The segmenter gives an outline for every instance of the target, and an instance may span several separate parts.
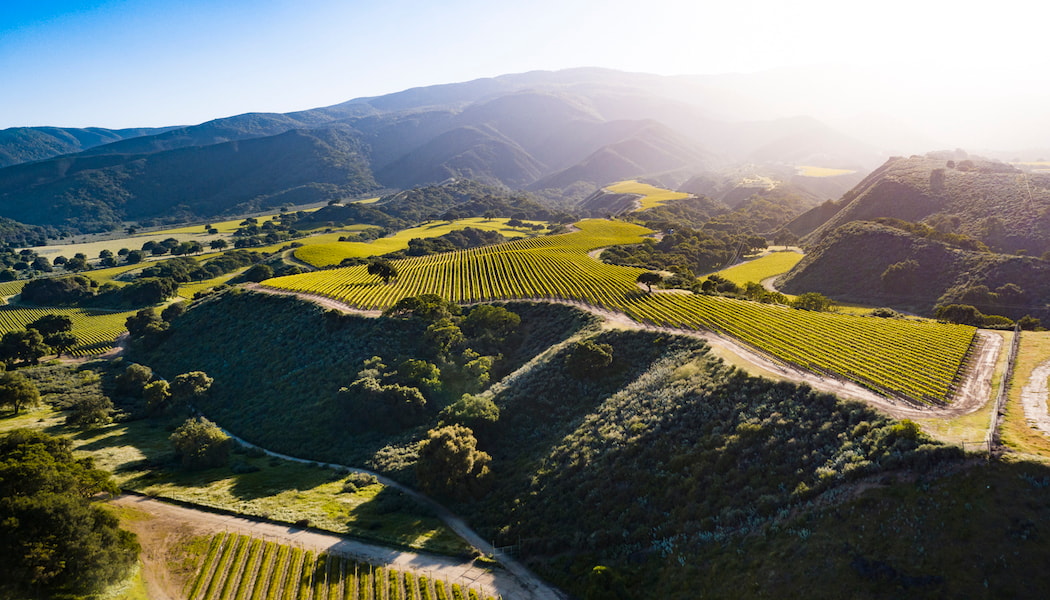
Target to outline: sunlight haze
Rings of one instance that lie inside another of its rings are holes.
[[[997,147],[1042,144],[1047,123],[1038,110],[1048,98],[1041,30],[1050,9],[1037,2],[1006,2],[974,11],[956,2],[887,2],[863,5],[818,0],[790,3],[756,0],[728,3],[594,1],[576,0],[505,4],[465,0],[447,3],[311,0],[296,2],[282,0],[168,3],[148,0],[15,3],[0,21],[0,68],[5,84],[0,100],[0,127],[49,125],[111,128],[189,124],[246,112],[290,112],[423,86],[519,72],[590,66],[667,75],[754,74],[773,70],[780,83],[775,91],[759,85],[755,119],[808,114],[821,119],[848,119],[873,112],[906,122],[918,132],[944,144]],[[1034,117],[1036,126],[1016,122]]]

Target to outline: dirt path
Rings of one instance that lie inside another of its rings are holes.
[[[225,430],[230,437],[248,447],[258,448],[268,455],[290,461],[308,464],[318,464],[331,469],[357,471],[373,475],[381,484],[399,490],[433,511],[437,517],[458,535],[482,553],[491,556],[496,554],[495,548],[469,527],[464,520],[457,516],[444,506],[423,494],[383,475],[354,466],[324,463],[281,454],[252,444]],[[498,556],[499,563],[511,574],[509,579],[518,587],[512,588],[509,582],[503,582],[499,592],[505,599],[516,598],[542,600],[557,600],[565,598],[562,593],[545,582],[530,571],[522,564],[507,555]],[[386,548],[375,546],[391,553],[401,552]],[[511,596],[504,589],[515,592]]]
[[[349,557],[377,565],[389,565],[395,568],[425,574],[429,577],[483,589],[489,594],[500,595],[506,600],[519,599],[563,598],[563,596],[544,592],[547,588],[536,590],[523,586],[516,575],[500,568],[492,569],[471,561],[419,552],[409,552],[366,543],[334,534],[319,532],[261,520],[215,513],[176,505],[138,495],[122,495],[110,502],[115,505],[132,508],[150,516],[148,520],[140,521],[142,530],[149,530],[166,538],[170,532],[178,532],[175,536],[206,535],[224,531],[250,535],[256,538],[300,547],[318,552],[322,551]],[[181,583],[169,578],[162,582],[150,584],[151,600],[178,600]],[[159,552],[149,557],[150,564],[144,567],[146,576],[157,576],[163,569],[164,552]]]
[[[1049,393],[1048,386],[1048,378],[1050,378],[1050,361],[1046,361],[1037,366],[1032,372],[1028,381],[1022,389],[1021,394],[1021,401],[1027,423],[1045,435],[1050,435],[1050,416],[1047,402]]]
[[[776,376],[798,383],[805,383],[817,390],[831,393],[843,398],[862,401],[895,418],[953,418],[977,411],[990,399],[992,380],[996,362],[1002,343],[1001,336],[978,331],[975,353],[970,362],[972,366],[965,375],[955,396],[949,404],[941,406],[920,405],[880,395],[850,381],[805,371],[783,363],[727,336],[708,331],[679,329],[642,324],[621,313],[577,302],[560,300],[542,300],[548,302],[569,305],[599,316],[611,324],[624,328],[656,330],[704,339],[715,349],[731,353],[744,362]],[[377,317],[380,311],[361,311],[329,298],[269,288],[252,283],[251,289],[266,293],[294,295],[346,313]]]

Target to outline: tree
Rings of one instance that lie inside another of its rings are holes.
[[[257,264],[248,269],[244,274],[243,277],[246,281],[255,282],[260,282],[273,277],[274,275],[273,269],[269,265],[263,264]]]
[[[209,390],[214,380],[205,373],[201,371],[192,371],[175,376],[170,388],[172,397],[175,402],[191,402],[200,398]]]
[[[209,244],[209,247],[214,250],[222,250],[228,247],[228,242],[224,239],[219,239],[212,240]]]
[[[118,393],[135,396],[139,396],[143,393],[143,389],[151,380],[153,375],[150,367],[136,363],[132,363],[127,366],[122,374],[116,378],[116,384]]]
[[[500,415],[500,409],[490,398],[480,395],[464,394],[459,400],[446,407],[438,414],[442,425],[458,424],[465,426],[478,433],[490,433],[494,425],[498,422]]]
[[[167,330],[168,325],[156,312],[153,308],[148,308],[138,311],[135,315],[129,316],[126,320],[126,326],[132,338],[140,338],[161,333]]]
[[[575,344],[566,358],[566,365],[570,373],[577,377],[596,377],[613,362],[613,349],[611,345],[602,343],[597,343],[592,340],[585,340]]]
[[[172,433],[169,439],[183,466],[189,469],[202,469],[223,466],[228,460],[229,452],[232,441],[217,425],[203,417],[190,418]]]
[[[663,277],[659,273],[651,272],[644,272],[639,274],[636,281],[640,284],[646,285],[649,293],[652,293],[652,285],[661,283],[663,281]]]
[[[422,488],[429,493],[448,496],[463,500],[480,497],[486,490],[492,475],[489,466],[491,462],[491,455],[477,449],[477,440],[470,428],[460,425],[450,425],[428,431],[427,438],[419,445],[419,458],[417,464],[417,476]]]
[[[435,294],[420,294],[422,295],[402,298],[393,306],[385,310],[383,315],[389,317],[416,317],[425,321],[438,322],[444,319],[449,319],[460,312],[459,305],[447,301]]]
[[[46,336],[61,332],[68,332],[72,331],[73,325],[72,319],[68,316],[49,313],[37,319],[26,326],[27,329],[34,329]]]
[[[157,380],[147,383],[142,389],[142,394],[148,406],[152,412],[161,412],[167,408],[171,399],[170,384],[164,380]]]
[[[936,319],[964,325],[969,325],[977,327],[981,327],[985,320],[985,315],[972,305],[952,304],[948,305],[940,305],[935,308],[934,315]]]
[[[76,346],[79,340],[76,335],[70,332],[64,331],[45,336],[44,340],[45,344],[49,346],[55,351],[57,356],[61,356],[62,352],[68,352],[72,347]]]
[[[0,359],[6,362],[9,366],[18,360],[31,364],[37,364],[40,358],[48,354],[50,350],[44,342],[43,336],[37,331],[33,329],[11,331],[4,333],[0,340]]]
[[[136,563],[139,546],[133,534],[119,529],[117,518],[92,504],[92,497],[100,493],[114,494],[119,491],[106,472],[94,468],[91,459],[74,457],[71,442],[38,431],[19,429],[0,437],[0,557],[4,576],[0,578],[0,596],[7,598],[74,598],[96,594],[109,585],[126,578]]]
[[[40,399],[39,392],[35,384],[19,372],[5,372],[0,375],[0,406],[10,407],[17,415],[23,407],[33,406],[39,403]]]
[[[472,346],[483,352],[498,352],[505,339],[520,326],[521,320],[519,315],[505,308],[486,304],[478,306],[471,310],[463,320],[461,325],[463,333],[473,339]]]
[[[832,304],[831,300],[822,294],[815,292],[808,292],[798,296],[792,301],[791,306],[798,309],[816,311],[826,311]]]
[[[393,279],[397,277],[398,273],[396,267],[388,261],[383,259],[374,259],[368,264],[367,271],[370,275],[378,276],[382,280],[384,284],[388,284]]]
[[[38,256],[30,264],[31,268],[43,272],[52,272],[53,268],[50,262],[44,257]]]
[[[87,427],[99,426],[107,424],[112,420],[111,416],[114,411],[114,405],[108,397],[99,394],[80,398],[71,405],[65,421],[67,425]]]
[[[188,307],[188,303],[184,301],[178,301],[180,302],[175,302],[169,305],[162,310],[161,315],[162,320],[169,323],[184,314]]]

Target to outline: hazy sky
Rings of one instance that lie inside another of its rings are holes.
[[[894,75],[885,100],[891,104],[912,103],[947,92],[968,102],[987,104],[1007,99],[1034,111],[1050,112],[1041,101],[1048,79],[1044,30],[1050,20],[1050,3],[1006,1],[976,4],[958,1],[894,0],[860,3],[837,0],[724,0],[716,2],[656,0],[539,0],[508,2],[469,0],[166,0],[6,0],[0,15],[0,127],[41,125],[121,127],[189,124],[250,111],[286,112],[338,103],[355,97],[377,95],[413,87],[532,70],[592,66],[666,74],[751,72],[784,67],[838,64],[890,70]],[[833,68],[824,88],[837,93]],[[939,113],[938,105],[926,105],[922,110]]]

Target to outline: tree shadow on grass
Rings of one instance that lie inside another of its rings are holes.
[[[278,459],[258,458],[253,459],[233,454],[231,458],[231,464],[226,470],[233,476],[233,483],[229,492],[240,501],[248,501],[264,497],[273,496],[289,490],[309,490],[346,476],[334,470],[301,463],[295,463]]]

